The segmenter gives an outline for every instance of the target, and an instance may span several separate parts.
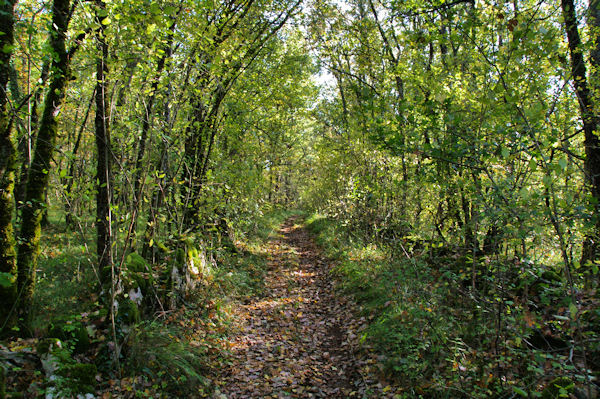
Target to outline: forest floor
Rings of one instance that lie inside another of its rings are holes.
[[[276,237],[270,241],[268,265],[264,293],[261,297],[249,299],[235,309],[233,332],[225,343],[231,355],[219,378],[219,387],[213,397],[217,399],[252,398],[287,398],[291,397],[312,398],[346,398],[395,397],[401,390],[391,387],[377,375],[377,357],[358,342],[367,322],[356,314],[356,306],[347,298],[337,292],[331,273],[332,264],[323,255],[297,217],[292,217],[285,222]]]

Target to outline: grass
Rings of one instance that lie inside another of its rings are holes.
[[[446,357],[444,351],[448,338],[439,325],[441,321],[434,317],[434,311],[440,307],[440,298],[435,291],[428,289],[429,279],[424,278],[427,274],[427,265],[404,258],[395,258],[389,249],[372,243],[367,243],[351,237],[333,221],[318,215],[314,215],[307,219],[307,226],[330,257],[336,259],[338,265],[334,272],[339,279],[343,290],[353,295],[369,322],[369,326],[361,340],[374,346],[381,354],[387,373],[404,382],[414,384],[434,375],[434,370],[427,367],[426,360]]]
[[[50,209],[48,226],[44,227],[36,280],[34,328],[39,334],[43,334],[44,330],[53,317],[78,314],[88,311],[97,302],[96,275],[94,271],[95,253],[94,234],[89,234],[85,237],[78,231],[69,231],[66,227],[62,209]],[[262,288],[265,264],[265,242],[273,235],[284,220],[300,213],[296,211],[275,209],[251,221],[252,228],[245,232],[236,230],[236,239],[239,251],[235,253],[224,251],[215,253],[219,265],[214,269],[211,277],[213,282],[209,287],[213,292],[205,292],[207,296],[223,295],[227,297],[238,298],[260,294]]]
[[[67,231],[62,213],[52,209],[49,216],[49,224],[43,228],[38,269],[36,276],[36,288],[34,298],[34,331],[43,332],[54,315],[59,316],[78,314],[90,309],[97,298],[95,291],[96,275],[93,268],[95,259],[95,244],[92,239],[93,235],[84,238],[79,232]]]

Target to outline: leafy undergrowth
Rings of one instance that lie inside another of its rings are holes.
[[[94,306],[98,299],[95,284],[97,280],[93,265],[95,246],[93,236],[87,237],[79,231],[67,230],[64,221],[57,212],[50,212],[50,222],[43,230],[39,263],[39,270],[36,277],[36,287],[34,299],[33,315],[34,321],[33,326],[35,335],[40,335],[51,321],[52,317],[58,315],[70,315],[84,313]]]
[[[373,346],[380,354],[379,359],[382,370],[404,388],[407,397],[455,398],[459,397],[490,398],[534,397],[550,398],[595,395],[594,383],[599,369],[597,361],[598,303],[591,292],[579,290],[570,296],[559,276],[550,269],[540,266],[539,275],[523,276],[514,272],[520,270],[518,262],[486,258],[478,259],[484,266],[475,269],[492,271],[472,274],[472,261],[469,257],[445,248],[420,247],[409,240],[397,241],[395,251],[391,246],[357,239],[333,220],[315,214],[307,221],[307,225],[327,254],[339,262],[335,271],[344,290],[355,298],[369,324],[361,338],[364,345]]]
[[[115,325],[117,344],[113,342],[111,328],[96,291],[95,276],[90,261],[91,242],[86,246],[80,234],[67,231],[60,223],[54,222],[45,229],[43,255],[38,274],[34,339],[0,341],[0,369],[6,371],[7,398],[35,398],[45,395],[49,398],[135,398],[206,397],[211,395],[215,384],[211,377],[223,364],[226,354],[222,343],[230,328],[233,304],[261,295],[267,264],[267,240],[282,222],[294,213],[278,210],[266,214],[249,225],[239,226],[234,235],[235,249],[212,248],[209,258],[210,267],[186,297],[183,305],[171,311],[164,299],[150,307],[121,307]],[[160,271],[153,270],[154,277],[148,276],[160,289]]]

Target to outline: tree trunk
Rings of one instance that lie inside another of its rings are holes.
[[[112,238],[111,192],[112,188],[111,169],[111,149],[109,123],[106,104],[107,92],[106,74],[109,70],[106,63],[108,56],[108,47],[104,31],[104,25],[101,21],[102,17],[97,17],[98,27],[96,34],[98,57],[96,63],[96,78],[95,101],[96,105],[95,122],[95,137],[97,153],[97,161],[96,180],[97,184],[96,205],[97,255],[101,286],[108,286],[114,279],[113,261],[111,248]],[[105,9],[105,3],[97,0],[98,9]]]
[[[600,200],[600,141],[595,132],[598,128],[600,120],[594,111],[593,99],[588,86],[586,67],[582,51],[575,9],[574,0],[561,0],[562,13],[567,34],[571,65],[572,78],[579,104],[581,116],[583,123],[585,153],[586,157],[584,165],[585,177],[594,201],[594,230],[584,240],[581,263],[584,267],[586,263],[599,259],[600,222],[598,215]],[[591,25],[598,26],[598,0],[591,0],[590,5]],[[592,52],[592,69],[597,68],[598,58]],[[597,41],[599,36],[597,31],[592,31]]]
[[[41,229],[41,222],[46,190],[49,178],[49,173],[57,135],[58,123],[57,117],[65,95],[70,58],[65,45],[66,34],[67,33],[70,0],[54,0],[52,8],[52,20],[50,36],[50,45],[55,56],[53,60],[51,69],[52,73],[50,85],[44,101],[44,108],[36,141],[36,145],[29,173],[26,190],[26,201],[27,205],[22,208],[22,223],[20,233],[17,259],[18,271],[18,285],[19,293],[18,314],[21,320],[23,329],[22,334],[30,334],[31,312],[35,281],[35,275],[39,251],[39,245]]]
[[[0,28],[3,33],[0,37],[0,49],[10,49],[6,51],[0,51],[0,303],[0,335],[5,335],[14,325],[16,319],[14,309],[17,293],[16,277],[17,269],[13,220],[14,204],[14,191],[16,164],[16,151],[11,135],[11,124],[8,109],[7,87],[10,73],[10,59],[12,55],[12,47],[14,39],[14,8],[17,1],[5,0],[0,3]]]
[[[209,112],[205,112],[205,108],[202,104],[198,104],[195,108],[195,112],[186,142],[185,152],[186,166],[184,169],[183,178],[187,185],[184,189],[185,196],[184,200],[187,206],[184,212],[183,226],[186,230],[191,229],[195,229],[199,226],[201,222],[198,217],[197,208],[199,204],[202,187],[205,178],[212,149],[217,130],[217,120],[221,105],[226,93],[221,87],[217,87],[213,93],[210,110]]]
[[[43,65],[40,78],[41,82],[39,89],[37,89],[33,97],[33,101],[30,110],[27,134],[26,140],[23,146],[19,151],[24,159],[20,167],[18,182],[15,188],[15,199],[17,206],[18,212],[25,202],[27,179],[32,157],[31,150],[32,144],[35,140],[35,132],[37,131],[39,119],[38,116],[38,105],[40,101],[42,92],[47,80],[49,73],[49,62],[45,61]]]

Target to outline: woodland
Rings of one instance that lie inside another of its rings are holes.
[[[600,138],[600,0],[0,0],[0,398],[567,398],[592,399],[600,396]]]

